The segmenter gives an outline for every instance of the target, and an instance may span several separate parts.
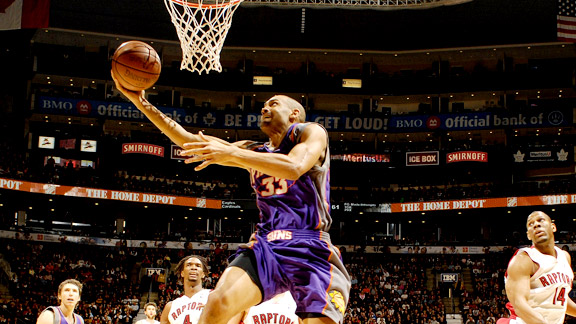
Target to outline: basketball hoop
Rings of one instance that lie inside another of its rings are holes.
[[[238,6],[243,0],[164,0],[165,4],[171,16],[171,20],[175,27],[181,44],[182,52],[183,56],[180,69],[184,69],[201,74],[204,70],[207,74],[211,69],[221,73],[222,69],[220,62],[220,53],[226,37],[231,25],[233,15]]]

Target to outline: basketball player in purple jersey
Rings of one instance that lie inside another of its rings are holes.
[[[231,143],[215,137],[190,133],[147,101],[144,96],[144,91],[137,92],[126,90],[116,81],[116,87],[171,140],[185,149],[182,154],[189,157],[186,163],[201,162],[194,170],[201,170],[212,164],[244,168],[250,172],[252,186],[257,194],[257,204],[260,210],[260,222],[251,242],[238,250],[236,257],[225,271],[210,296],[200,319],[199,324],[225,324],[235,315],[280,293],[289,290],[297,303],[296,313],[306,324],[319,323],[342,323],[349,295],[350,278],[343,264],[339,250],[331,243],[328,233],[331,223],[329,196],[329,155],[327,131],[317,123],[305,123],[305,110],[295,99],[280,95],[272,96],[262,108],[261,129],[270,139],[265,143],[256,143],[252,141],[242,141]]]
[[[83,285],[78,281],[74,279],[68,279],[59,284],[58,291],[58,299],[60,302],[60,306],[51,306],[42,311],[37,320],[36,324],[84,324],[84,321],[82,317],[74,312],[75,308],[80,300]]]

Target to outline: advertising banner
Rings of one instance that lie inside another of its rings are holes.
[[[137,108],[130,103],[124,102],[97,101],[66,98],[48,97],[40,96],[36,108],[40,112],[46,114],[54,114],[85,117],[113,119],[137,122],[147,122],[148,120]],[[180,124],[186,126],[217,128],[259,129],[260,117],[260,113],[227,113],[216,109],[210,110],[192,110],[181,108],[174,108],[158,106],[157,108],[165,114]]]
[[[515,153],[512,154],[515,163],[534,162],[564,162],[573,161],[572,153],[571,155],[570,152],[571,150],[567,147],[549,147],[545,148],[518,149]]]
[[[54,149],[55,147],[55,137],[43,136],[39,136],[38,143],[38,148],[47,149]]]
[[[341,154],[331,155],[331,160],[336,161],[351,162],[374,163],[390,163],[390,154],[371,154],[355,153],[353,154]]]
[[[568,110],[555,110],[549,111],[535,110],[535,111],[519,113],[513,113],[506,111],[496,113],[490,112],[484,112],[460,114],[417,115],[401,116],[391,116],[389,124],[389,130],[398,132],[419,131],[428,131],[437,129],[448,130],[475,130],[505,128],[547,127],[566,126],[572,125],[572,112]]]
[[[0,189],[43,194],[111,200],[183,206],[203,208],[220,209],[224,208],[233,209],[243,209],[254,208],[254,202],[243,200],[227,200],[224,204],[222,200],[158,194],[101,189],[40,183],[0,178]],[[408,212],[422,212],[429,211],[475,209],[527,206],[560,205],[576,204],[576,194],[560,194],[556,195],[491,198],[403,203],[368,203],[350,202],[336,203],[332,205],[332,210],[340,210],[346,212],[399,213]]]
[[[130,154],[135,153],[152,155],[160,157],[164,157],[164,147],[158,145],[145,143],[122,143],[122,154]]]
[[[472,130],[535,127],[549,127],[568,126],[572,125],[573,114],[571,110],[541,110],[537,109],[529,112],[513,113],[507,111],[497,112],[484,112],[457,114],[419,115],[396,115],[389,117],[375,114],[363,115],[348,113],[316,113],[311,111],[308,115],[308,121],[316,122],[323,125],[328,131],[397,132],[423,132],[437,129],[450,130]],[[100,101],[40,96],[35,107],[36,111],[45,114],[53,114],[86,117],[125,120],[137,122],[147,122],[147,118],[135,107],[131,103],[123,102]],[[259,129],[260,119],[260,113],[252,113],[211,109],[194,110],[159,106],[159,110],[182,125],[195,127],[241,129]],[[358,83],[350,82],[356,86]]]
[[[439,151],[430,151],[426,152],[406,152],[406,166],[422,166],[439,165]]]
[[[342,82],[342,87],[347,88],[362,88],[362,80],[360,79],[343,79]]]
[[[557,205],[572,204],[576,204],[576,194],[565,194],[561,195],[554,195],[532,196],[514,197],[492,198],[456,200],[425,202],[401,203],[391,203],[391,213],[402,212],[421,212],[426,211],[449,210],[476,209],[493,208],[527,206]]]
[[[81,140],[80,151],[85,152],[91,152],[93,153],[97,151],[97,141],[95,140]]]
[[[171,145],[171,153],[170,155],[171,159],[181,160],[185,160],[187,158],[185,157],[180,155],[181,151],[183,150],[180,146],[176,145]]]
[[[481,162],[488,163],[488,153],[479,151],[460,151],[458,152],[452,152],[447,154],[446,159],[446,163],[463,162]]]
[[[63,196],[90,198],[134,202],[194,207],[202,208],[221,209],[221,200],[159,194],[147,193],[90,188],[73,186],[67,186],[52,184],[38,183],[0,178],[0,189],[6,189],[27,192]]]
[[[271,76],[254,76],[253,79],[253,85],[273,85],[273,77]]]
[[[459,274],[457,273],[441,273],[441,277],[440,281],[443,282],[449,283],[458,282],[459,276]]]

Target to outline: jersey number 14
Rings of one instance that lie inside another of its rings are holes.
[[[566,291],[566,290],[563,286],[558,292],[558,288],[556,288],[553,301],[553,304],[557,304],[557,302],[563,306],[564,306],[566,299],[566,295],[565,297]]]

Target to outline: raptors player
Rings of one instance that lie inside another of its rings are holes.
[[[213,164],[243,168],[250,172],[252,186],[255,191],[261,220],[250,244],[238,250],[236,257],[222,275],[210,296],[198,324],[225,324],[238,314],[287,290],[291,292],[297,304],[296,314],[307,324],[326,324],[343,323],[351,285],[349,276],[339,251],[332,243],[328,232],[332,223],[330,212],[330,158],[327,129],[316,123],[306,123],[304,106],[292,98],[282,95],[276,95],[267,100],[261,110],[260,129],[270,138],[265,144],[245,140],[232,143],[215,137],[191,133],[146,100],[144,91],[129,91],[120,84],[111,73],[117,88],[153,123],[175,143],[184,148],[181,154],[188,157],[186,163],[201,162],[194,170],[201,170]]]
[[[540,211],[535,211],[528,216],[527,223],[527,235],[533,245],[528,248],[519,249],[509,262],[505,280],[506,292],[510,302],[507,306],[511,313],[510,319],[500,319],[497,324],[502,324],[506,322],[524,324],[542,323],[549,324],[562,324],[566,314],[576,317],[576,304],[567,296],[571,289],[574,273],[571,268],[571,259],[569,254],[555,246],[554,235],[556,231],[556,226],[548,215]]]
[[[203,257],[192,255],[183,258],[178,264],[175,271],[182,281],[184,288],[184,295],[166,304],[161,316],[160,324],[197,324],[201,313],[207,301],[210,290],[203,288],[203,279],[209,274],[207,263]]]
[[[296,304],[290,292],[287,291],[277,295],[273,298],[256,306],[251,307],[247,312],[240,314],[241,319],[240,324],[299,324],[299,317],[295,314]]]

